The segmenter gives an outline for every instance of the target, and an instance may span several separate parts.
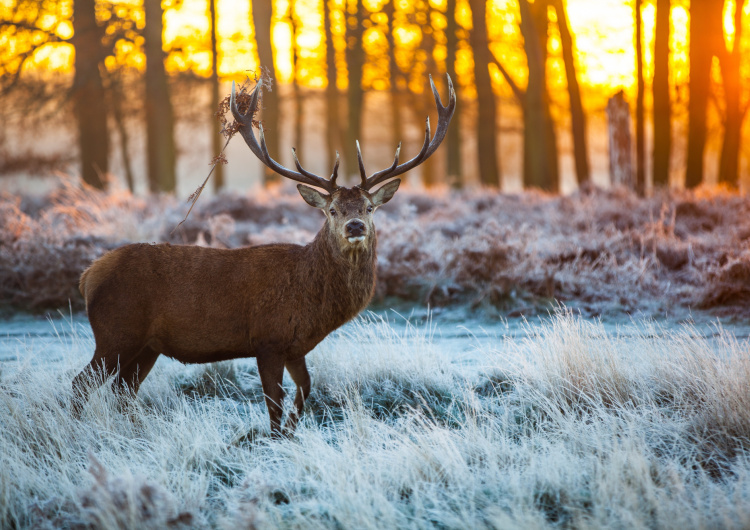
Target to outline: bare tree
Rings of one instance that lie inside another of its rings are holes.
[[[733,14],[735,31],[733,47],[730,51],[727,47],[721,51],[720,62],[723,81],[726,106],[725,113],[724,135],[720,157],[719,174],[719,181],[731,188],[739,188],[739,154],[742,126],[748,107],[741,105],[740,68],[741,53],[740,48],[743,35],[742,20],[742,13],[745,2],[741,0],[736,0]]]
[[[141,7],[133,4],[127,5],[98,2],[99,19],[106,19],[105,34],[103,40],[106,56],[105,60],[114,59],[114,67],[100,68],[105,90],[108,96],[107,101],[116,128],[126,181],[131,193],[135,188],[135,178],[130,155],[130,135],[127,125],[128,118],[142,122],[143,101],[141,97],[135,96],[142,88],[143,77],[136,69],[129,65],[132,58],[141,54],[139,40],[143,35],[143,30],[137,30],[136,21],[141,14]],[[122,47],[118,48],[124,41],[133,44],[130,53],[122,55]]]
[[[222,149],[222,142],[220,122],[215,115],[220,100],[219,91],[218,35],[217,18],[217,0],[208,0],[211,31],[211,52],[212,64],[210,80],[211,88],[211,98],[209,106],[209,115],[213,118],[211,121],[212,125],[211,130],[212,138],[212,152],[214,156],[219,155]],[[213,172],[213,180],[214,191],[217,192],[223,188],[225,184],[224,179],[224,171],[222,163],[215,164]]]
[[[330,168],[334,165],[333,153],[342,149],[341,133],[339,107],[340,97],[337,85],[337,73],[335,51],[331,27],[333,22],[331,17],[330,4],[331,0],[323,0],[324,12],[324,23],[326,42],[326,70],[327,76],[326,99],[326,142],[330,159],[328,164]]]
[[[266,0],[252,0],[252,7],[253,25],[255,32],[258,54],[261,67],[265,69],[269,79],[273,82],[274,86],[264,92],[262,103],[263,107],[262,118],[264,125],[264,133],[268,141],[269,153],[274,159],[278,159],[280,136],[277,124],[280,123],[280,116],[276,74],[271,36],[271,30],[273,15],[273,2]],[[269,169],[264,169],[264,183],[279,182],[279,177]]]
[[[501,63],[494,59],[500,71],[510,86],[522,109],[524,122],[523,175],[524,186],[537,188],[555,192],[559,191],[559,169],[555,130],[550,111],[546,82],[547,29],[548,21],[547,9],[549,3],[545,0],[539,0],[531,5],[525,0],[519,0],[521,19],[521,31],[524,38],[524,45],[529,73],[526,91],[521,89]]]
[[[344,158],[346,175],[356,175],[358,171],[356,145],[353,140],[358,140],[362,138],[362,117],[364,94],[362,87],[362,76],[365,58],[362,40],[364,29],[365,8],[361,0],[354,0],[355,13],[347,12],[346,23],[346,58],[348,77],[347,100],[347,141],[344,146]]]
[[[446,170],[448,181],[455,189],[463,186],[463,180],[461,170],[461,140],[460,132],[462,107],[459,107],[455,113],[452,122],[452,126],[447,132],[446,158]],[[458,45],[458,26],[456,18],[456,0],[446,0],[446,71],[452,79],[458,79],[455,69]],[[456,90],[460,89],[456,85]]]
[[[608,139],[609,159],[610,181],[613,186],[622,186],[629,190],[634,190],[632,162],[631,117],[630,107],[624,97],[624,91],[620,90],[609,99],[606,109],[608,120]]]
[[[636,64],[637,88],[636,113],[636,192],[640,195],[645,194],[645,168],[644,113],[644,94],[645,90],[644,85],[643,62],[642,37],[642,16],[641,12],[642,0],[635,0],[634,19],[635,17],[635,42]]]
[[[50,0],[18,0],[9,12],[0,13],[0,41],[6,39],[13,43],[0,58],[0,92],[3,96],[16,98],[3,118],[22,116],[23,126],[27,129],[38,121],[44,123],[48,115],[58,112],[68,101],[72,108],[79,146],[78,160],[81,164],[81,176],[90,186],[105,187],[110,141],[107,119],[112,117],[123,159],[126,182],[132,191],[135,184],[129,149],[130,139],[126,125],[127,119],[135,114],[140,119],[142,97],[133,97],[143,78],[128,66],[131,56],[141,54],[140,45],[134,45],[131,52],[124,52],[123,41],[135,44],[143,34],[134,21],[141,12],[141,6],[118,4],[96,0],[71,3]],[[43,47],[66,40],[57,35],[61,25],[49,24],[53,21],[72,20],[74,32],[70,42],[76,49],[74,66],[76,70],[72,86],[66,76],[48,77],[42,84],[33,76],[22,76],[23,66]],[[72,158],[67,152],[63,155],[43,155],[30,152],[23,154],[30,171],[42,171],[46,168],[61,167],[58,161]],[[12,160],[6,156],[7,168],[18,167],[19,160]],[[109,66],[103,67],[106,59]]]
[[[126,183],[130,192],[133,193],[135,189],[135,180],[132,167],[130,155],[130,136],[127,129],[123,108],[126,97],[126,92],[123,87],[124,82],[122,71],[117,71],[107,75],[107,90],[109,97],[108,101],[111,108],[116,128],[118,133],[120,148],[125,174]]]
[[[164,191],[173,192],[176,187],[176,174],[175,170],[176,156],[174,137],[174,117],[169,92],[169,88],[164,65],[163,36],[163,11],[160,1],[146,1],[144,5],[145,16],[144,47],[146,58],[145,89],[145,103],[147,138],[147,165],[149,188],[152,192]]]
[[[654,54],[653,105],[654,138],[653,143],[653,186],[658,187],[665,187],[669,185],[669,176],[671,145],[671,113],[669,75],[669,45],[671,0],[656,0],[656,16]]]
[[[586,137],[586,123],[576,71],[574,58],[573,39],[569,26],[566,9],[563,0],[553,0],[553,5],[557,14],[557,20],[560,33],[563,57],[566,75],[571,117],[571,130],[573,139],[574,155],[577,181],[579,186],[590,182],[590,169],[588,157]]]
[[[96,21],[96,0],[75,0],[73,8],[73,25],[74,35],[72,39],[75,49],[75,72],[72,91],[71,91],[78,131],[82,178],[85,183],[99,189],[106,188],[106,175],[108,171],[109,149],[109,133],[107,125],[107,109],[103,82],[100,72],[100,65],[105,55],[102,45],[105,30]]]
[[[402,98],[401,89],[399,83],[403,81],[403,75],[396,61],[395,24],[395,0],[389,0],[383,7],[383,11],[388,18],[387,38],[388,46],[389,80],[390,105],[391,119],[391,134],[393,143],[398,143],[404,136],[402,114]]]
[[[422,25],[422,36],[421,47],[425,57],[424,62],[425,69],[428,73],[437,71],[437,66],[434,58],[435,44],[435,40],[434,29],[432,25],[432,17],[433,9],[428,1],[424,5],[427,24]],[[442,179],[438,173],[436,164],[437,158],[430,158],[421,165],[421,179],[424,186],[428,188],[432,187],[439,183]],[[413,108],[419,109],[420,114],[426,114],[429,110],[425,104],[427,100],[412,93],[411,96]]]
[[[296,10],[296,2],[290,2],[289,14],[292,28],[292,36],[291,40],[293,77],[292,78],[293,96],[295,103],[295,126],[293,138],[293,144],[299,157],[303,156],[302,134],[304,113],[304,97],[301,91],[299,70],[300,72],[300,61],[298,44],[297,40],[300,32],[301,25]]]
[[[471,5],[472,19],[473,28],[471,32],[470,40],[474,56],[474,71],[477,96],[478,113],[476,123],[476,130],[479,172],[482,184],[486,186],[495,187],[500,187],[500,169],[497,157],[497,106],[488,68],[491,60],[491,56],[488,45],[486,14],[486,0],[478,0]]]
[[[44,28],[42,21],[51,15],[55,17],[59,13],[49,12],[47,3],[42,0],[19,0],[14,7],[9,10],[5,10],[0,14],[4,15],[0,20],[0,37],[3,37],[5,42],[13,42],[15,46],[3,48],[2,64],[2,76],[0,76],[0,87],[5,95],[20,82],[22,71],[27,61],[42,47],[60,40],[54,33]]]
[[[690,0],[690,42],[689,46],[690,68],[689,88],[687,160],[685,178],[686,188],[694,188],[702,184],[704,169],[704,155],[707,132],[706,120],[708,99],[711,91],[711,60],[720,50],[722,35],[722,2],[717,0]]]

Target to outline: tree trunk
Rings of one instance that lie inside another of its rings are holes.
[[[302,136],[304,112],[303,101],[303,97],[301,91],[299,75],[299,57],[297,41],[300,26],[298,21],[295,2],[290,2],[290,18],[292,26],[292,55],[293,77],[292,81],[293,85],[293,95],[295,103],[295,126],[293,138],[293,146],[295,147],[298,157],[302,158],[303,154],[303,145]]]
[[[635,0],[635,41],[637,88],[636,116],[636,192],[640,195],[644,195],[645,191],[645,152],[644,129],[644,90],[642,36],[642,25],[641,8],[642,0]]]
[[[521,15],[521,26],[529,73],[523,108],[524,114],[524,185],[556,193],[559,189],[559,170],[555,134],[550,112],[546,83],[547,1],[538,0],[531,7],[526,0],[519,0]]]
[[[391,136],[395,146],[401,143],[404,139],[403,121],[401,116],[402,108],[402,100],[399,82],[403,77],[396,61],[394,28],[395,30],[395,9],[394,4],[395,0],[388,0],[382,9],[388,18],[389,24],[387,37],[389,52],[389,72],[390,76],[389,83],[391,122]]]
[[[477,94],[477,101],[478,109],[476,127],[478,161],[481,183],[485,186],[500,187],[500,172],[497,156],[497,130],[496,126],[497,114],[496,102],[488,69],[490,58],[486,25],[486,0],[478,0],[471,5],[473,27],[470,38],[474,56],[474,71]]]
[[[546,72],[549,22],[548,13],[550,4],[550,0],[539,0],[530,6],[532,16],[538,35],[542,61],[542,77],[541,88],[545,102],[543,110],[544,115],[546,147],[547,158],[550,170],[550,180],[552,184],[551,190],[558,193],[560,188],[559,160],[554,122],[552,118],[546,78]]]
[[[134,176],[130,156],[129,139],[129,135],[122,108],[124,100],[126,96],[122,88],[122,71],[110,76],[108,86],[111,98],[111,107],[115,124],[117,129],[120,143],[120,148],[124,169],[126,182],[130,192],[134,193],[135,189]]]
[[[341,132],[339,108],[339,94],[337,86],[337,73],[335,51],[331,27],[331,16],[329,4],[330,0],[323,0],[324,8],[324,22],[326,42],[326,64],[327,76],[326,99],[326,142],[329,159],[329,166],[333,168],[334,162],[334,153],[341,150]]]
[[[722,34],[722,2],[717,0],[690,0],[690,42],[689,46],[690,68],[688,114],[688,131],[687,160],[685,178],[685,186],[690,189],[698,186],[703,182],[704,164],[703,160],[707,133],[706,117],[708,100],[710,93],[711,64],[713,56],[718,52],[717,41],[720,42]]]
[[[737,189],[739,185],[739,152],[741,140],[741,132],[744,112],[740,104],[740,45],[742,37],[742,18],[743,0],[736,0],[735,4],[734,19],[735,32],[733,48],[722,52],[720,59],[726,105],[726,115],[723,140],[720,158],[719,173],[719,182],[733,189]]]
[[[423,35],[422,40],[422,48],[425,53],[425,68],[427,73],[436,73],[437,70],[434,55],[435,42],[434,29],[431,24],[432,17],[431,16],[432,9],[429,2],[425,2],[427,24],[423,25],[422,30]],[[427,188],[433,187],[442,180],[438,174],[437,169],[437,157],[430,157],[420,165],[421,176],[423,185]],[[432,103],[431,92],[428,79],[424,79],[428,87],[419,100],[416,107],[423,111],[421,114],[425,114],[434,108]],[[416,96],[412,93],[412,97]]]
[[[163,50],[163,10],[159,1],[148,1],[144,3],[145,18],[144,41],[144,50],[146,57],[145,92],[145,101],[147,136],[147,169],[150,192],[166,191],[171,192],[175,191],[176,185],[175,162],[176,158],[173,111],[169,95],[169,89],[164,64],[165,54]]]
[[[669,183],[670,156],[671,150],[671,114],[669,76],[669,48],[671,0],[657,0],[656,7],[655,39],[654,50],[653,105],[654,136],[653,145],[653,187],[668,187]]]
[[[105,29],[97,24],[95,13],[95,0],[75,0],[73,8],[73,20],[75,56],[74,66],[75,70],[73,86],[71,91],[77,124],[82,178],[85,183],[97,189],[106,189],[106,175],[108,171],[109,139],[107,123],[107,111],[103,83],[99,68],[103,58],[102,41]]]
[[[631,119],[629,104],[624,100],[624,94],[621,90],[609,99],[606,110],[608,121],[608,137],[610,180],[613,186],[621,186],[634,191],[632,160]]]
[[[455,188],[461,188],[463,184],[461,165],[461,143],[460,139],[462,105],[458,105],[447,133],[446,140],[446,174],[449,184]],[[458,37],[457,33],[458,27],[456,19],[456,0],[447,0],[446,13],[447,23],[446,30],[446,70],[453,82],[457,97],[459,90],[458,79],[455,68],[458,45]]]
[[[563,0],[554,0],[554,5],[557,17],[561,40],[563,59],[565,67],[571,116],[571,129],[573,141],[576,176],[579,187],[590,182],[590,169],[587,150],[585,114],[583,109],[579,85],[576,74],[573,46],[573,40],[568,23],[566,10]]]
[[[348,76],[347,101],[347,133],[344,148],[345,155],[344,160],[346,174],[351,177],[359,174],[355,141],[361,140],[361,129],[364,93],[362,87],[362,75],[365,57],[362,44],[364,12],[365,8],[360,0],[354,0],[356,8],[356,16],[347,15],[346,34],[347,45],[346,56]]]
[[[211,48],[212,66],[210,84],[211,82],[211,99],[209,107],[209,115],[211,119],[212,148],[213,156],[218,156],[222,150],[223,144],[220,123],[215,114],[218,109],[219,99],[218,48],[217,44],[218,38],[218,34],[216,8],[217,0],[209,0],[209,4],[211,31]],[[213,173],[213,183],[215,192],[219,191],[225,186],[223,164],[219,163],[215,167]]]
[[[272,2],[265,0],[252,0],[252,14],[260,66],[266,71],[272,82],[271,90],[267,87],[263,92],[262,109],[262,122],[268,150],[271,157],[279,162],[280,142],[279,125],[280,121],[279,99],[271,36],[271,30],[273,11]],[[280,181],[280,177],[264,165],[264,185]]]

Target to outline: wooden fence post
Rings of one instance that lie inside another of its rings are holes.
[[[622,186],[635,192],[635,183],[632,164],[631,120],[629,106],[624,97],[624,92],[621,90],[609,99],[606,109],[608,120],[609,156],[611,185],[616,186]]]

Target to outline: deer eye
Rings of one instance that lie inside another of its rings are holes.
[[[336,214],[336,210],[333,208],[332,207],[329,211],[332,216],[335,216]]]
[[[367,212],[369,213],[373,211],[373,205],[372,207],[371,205],[367,207]]]

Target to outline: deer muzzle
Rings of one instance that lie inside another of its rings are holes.
[[[354,219],[346,223],[345,230],[347,240],[351,243],[356,243],[364,241],[366,234],[366,225],[362,220],[358,219]]]

